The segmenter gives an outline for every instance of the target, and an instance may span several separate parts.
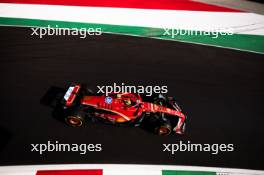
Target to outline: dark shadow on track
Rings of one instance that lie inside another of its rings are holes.
[[[60,102],[61,102],[66,91],[64,88],[56,87],[52,86],[52,88],[51,86],[42,98],[41,97],[40,103],[43,105],[50,107],[52,110],[52,114],[53,118],[60,122],[63,122],[64,124],[64,116],[63,109],[61,107]]]

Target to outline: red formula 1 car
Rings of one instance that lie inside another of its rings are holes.
[[[112,93],[107,96],[103,94],[95,94],[89,89],[79,84],[74,84],[69,87],[63,99],[63,105],[65,120],[68,125],[75,126],[83,126],[86,117],[95,121],[102,121],[114,124],[126,124],[136,126],[143,126],[155,133],[159,135],[168,135],[171,133],[183,134],[186,126],[186,115],[183,114],[180,108],[172,97],[165,97],[162,95],[158,95],[150,97],[132,93]]]

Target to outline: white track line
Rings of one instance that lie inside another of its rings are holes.
[[[252,13],[236,12],[237,13],[227,12],[212,12],[190,11],[162,10],[137,9],[119,8],[86,7],[50,5],[36,5],[22,4],[0,3],[0,17],[23,18],[33,19],[52,20],[78,22],[91,23],[106,24],[130,26],[152,27],[157,28],[171,28],[191,30],[217,30],[221,29],[234,28],[235,32],[239,32],[245,34],[264,35],[264,16]]]

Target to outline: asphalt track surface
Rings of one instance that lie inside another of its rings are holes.
[[[185,165],[263,169],[264,157],[263,153],[264,117],[263,107],[264,95],[263,81],[264,69],[264,55],[243,52],[232,50],[184,43],[142,38],[104,34],[100,36],[80,39],[76,36],[52,36],[41,39],[31,36],[30,28],[0,27],[0,92],[1,102],[0,109],[1,113],[0,132],[1,143],[0,148],[0,165],[67,163],[112,163]],[[139,128],[127,127],[119,127],[108,125],[86,123],[86,127],[80,128],[72,128],[55,119],[52,114],[53,109],[41,103],[41,99],[51,87],[66,88],[70,82],[85,82],[92,86],[101,85],[109,85],[123,82],[129,85],[168,85],[169,95],[175,95],[189,117],[188,121],[187,132],[184,136],[177,136],[159,137]],[[88,152],[85,156],[75,152],[51,152],[40,155],[36,152],[31,152],[31,143],[47,143],[48,140],[63,143],[103,143],[103,152]],[[163,151],[162,143],[178,143],[180,140],[195,143],[217,143],[234,144],[235,152],[222,152],[216,155],[205,152],[183,152],[172,155]]]

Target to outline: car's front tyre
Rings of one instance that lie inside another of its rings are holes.
[[[146,128],[152,132],[154,132],[154,134],[162,136],[166,136],[170,134],[172,129],[171,124],[169,120],[165,118],[164,114],[158,113],[154,113],[147,115],[145,118],[145,124]]]
[[[155,134],[162,136],[166,136],[170,134],[172,129],[171,124],[167,121],[163,121],[159,123],[158,123],[154,130]]]

